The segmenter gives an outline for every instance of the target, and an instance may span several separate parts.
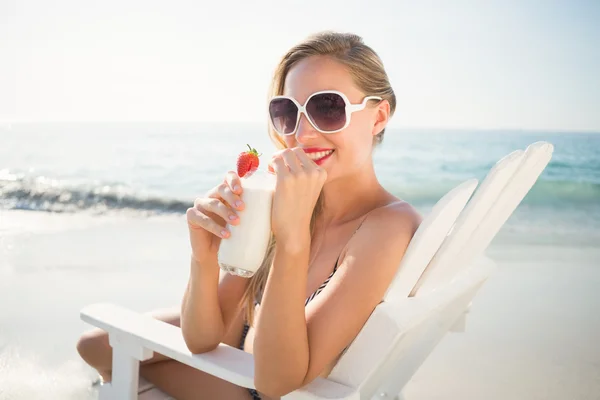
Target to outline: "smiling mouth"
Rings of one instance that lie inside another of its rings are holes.
[[[307,153],[307,156],[313,160],[314,161],[318,161],[327,157],[331,155],[334,151],[335,150],[330,150],[326,151],[316,152],[311,153]]]

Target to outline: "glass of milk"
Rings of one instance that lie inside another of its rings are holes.
[[[276,180],[276,175],[258,170],[248,175],[240,178],[243,191],[241,197],[245,205],[244,209],[238,212],[240,223],[236,226],[228,224],[227,228],[230,232],[229,238],[222,239],[219,247],[218,256],[219,265],[222,270],[231,274],[247,278],[252,277],[261,265],[267,251],[271,233],[271,209]]]

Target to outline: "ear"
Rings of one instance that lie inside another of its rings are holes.
[[[385,129],[389,120],[390,116],[390,103],[386,100],[382,100],[377,106],[376,112],[374,116],[374,122],[373,126],[372,135],[375,136],[380,133],[384,129]]]

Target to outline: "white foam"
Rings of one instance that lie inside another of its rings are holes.
[[[4,346],[0,345],[0,400],[68,400],[72,399],[82,400],[93,399],[97,397],[96,390],[92,385],[92,380],[89,369],[81,362],[72,360],[57,366],[45,365],[35,354],[13,347]]]

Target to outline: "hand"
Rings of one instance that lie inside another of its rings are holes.
[[[309,158],[301,148],[293,148],[284,150],[274,155],[271,164],[277,177],[272,209],[272,230],[279,244],[292,245],[306,240],[309,230],[312,213],[319,195],[326,180],[327,173]]]
[[[217,262],[217,254],[222,238],[228,238],[230,234],[225,227],[227,223],[234,225],[239,225],[239,217],[234,210],[242,210],[244,206],[241,200],[242,188],[239,177],[234,171],[229,171],[222,183],[208,191],[207,195],[196,199],[193,207],[189,208],[186,213],[193,258],[200,264],[211,262]]]

